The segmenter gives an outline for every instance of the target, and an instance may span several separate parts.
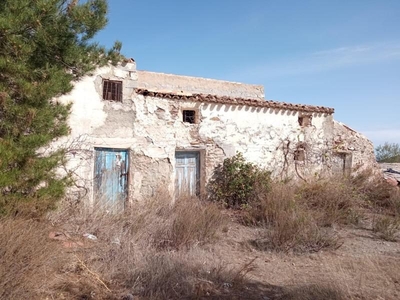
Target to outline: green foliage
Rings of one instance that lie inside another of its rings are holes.
[[[210,199],[217,202],[222,203],[227,207],[232,208],[242,208],[248,205],[251,199],[254,195],[255,190],[268,190],[270,182],[270,172],[262,169],[251,163],[246,161],[241,153],[238,154],[230,158],[225,159],[222,165],[218,166],[215,171],[213,177],[209,183]]]
[[[76,80],[97,66],[105,64],[110,60],[114,62],[120,58],[120,43],[116,43],[115,47],[109,51],[90,41],[96,33],[106,25],[107,0],[90,0],[80,3],[75,0],[1,0],[0,6],[0,211],[9,206],[13,206],[19,201],[25,202],[29,199],[36,201],[61,198],[69,178],[57,176],[54,170],[62,161],[65,154],[62,150],[44,154],[43,149],[50,142],[67,134],[69,129],[66,122],[71,108],[50,100],[55,97],[67,93],[72,89],[72,81]]]
[[[390,143],[386,142],[382,145],[380,145],[375,149],[376,153],[376,158],[378,162],[395,163],[400,163],[400,145],[397,143]]]

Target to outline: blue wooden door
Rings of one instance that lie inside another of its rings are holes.
[[[127,150],[104,148],[95,148],[94,193],[95,201],[109,210],[116,211],[122,211],[124,208],[128,193],[129,154]]]
[[[176,152],[176,195],[197,195],[199,191],[199,152]]]

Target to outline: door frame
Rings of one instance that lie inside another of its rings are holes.
[[[341,167],[341,175],[345,175],[347,176],[351,174],[353,157],[352,153],[347,151],[334,151],[332,154],[333,157],[340,158],[343,162],[342,166]]]
[[[198,181],[196,191],[196,196],[199,197],[203,196],[205,193],[205,158],[206,150],[204,149],[177,149],[176,148],[174,158],[175,156],[175,160],[174,177],[176,181],[176,155],[182,153],[194,153],[197,155],[198,163]],[[174,181],[174,187],[176,183]]]

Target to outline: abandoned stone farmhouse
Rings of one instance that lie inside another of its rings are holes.
[[[121,207],[132,201],[145,199],[153,195],[162,187],[173,196],[185,192],[196,195],[206,192],[206,185],[216,166],[240,151],[247,160],[271,171],[273,176],[281,178],[306,178],[337,173],[347,173],[375,163],[373,144],[363,136],[333,118],[334,109],[326,107],[294,104],[265,100],[263,86],[143,71],[136,70],[136,63],[132,59],[116,66],[108,66],[100,68],[76,83],[72,92],[54,100],[65,104],[72,103],[72,112],[69,119],[70,134],[68,138],[56,142],[57,146],[67,148],[68,160],[65,169],[73,173],[77,181],[72,193],[84,194],[89,200],[98,200]]]

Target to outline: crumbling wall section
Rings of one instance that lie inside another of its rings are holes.
[[[221,96],[226,96],[239,98],[260,99],[260,100],[264,99],[264,88],[260,85],[254,85],[218,80],[203,78],[177,75],[151,72],[145,71],[137,71],[138,77],[138,87],[154,91],[171,91],[184,94],[188,93],[193,94],[209,94]]]
[[[338,154],[345,155],[351,155],[351,159],[352,163],[351,170],[352,172],[357,171],[361,171],[370,168],[377,168],[377,165],[375,156],[373,143],[360,133],[352,129],[346,125],[338,121],[334,121],[334,131],[333,152]]]

